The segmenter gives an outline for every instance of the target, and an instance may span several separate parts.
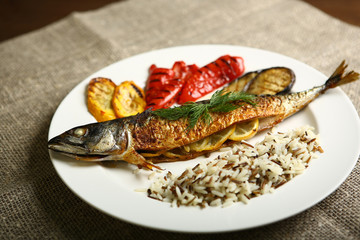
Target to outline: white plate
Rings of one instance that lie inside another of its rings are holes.
[[[117,168],[106,168],[96,164],[78,162],[55,153],[50,152],[51,159],[57,172],[68,187],[82,199],[94,207],[112,216],[132,223],[157,229],[185,232],[218,232],[245,229],[271,223],[286,218],[303,211],[322,200],[335,190],[346,178],[353,168],[359,155],[360,137],[360,127],[358,114],[350,101],[343,91],[338,88],[329,90],[326,94],[317,99],[302,111],[280,124],[278,128],[284,130],[309,124],[315,127],[316,131],[320,133],[321,145],[325,151],[319,158],[312,161],[310,166],[304,173],[276,190],[274,194],[268,194],[251,200],[247,205],[239,203],[226,208],[214,207],[203,209],[195,207],[187,207],[173,208],[169,204],[148,198],[145,193],[134,192],[135,189],[148,187],[150,183],[147,177],[149,173],[142,170],[139,175],[133,173],[134,167],[125,163]],[[247,71],[276,66],[285,66],[294,70],[297,79],[292,91],[304,90],[324,83],[326,78],[323,74],[303,63],[285,56],[267,51],[244,47],[224,45],[197,45],[170,48],[147,52],[115,63],[93,74],[83,81],[72,90],[62,102],[54,115],[49,132],[49,139],[73,127],[95,121],[91,114],[87,111],[86,102],[86,87],[91,78],[100,76],[111,78],[116,84],[126,80],[132,80],[143,87],[148,74],[148,67],[154,63],[161,67],[171,67],[174,61],[183,60],[188,64],[196,63],[200,66],[204,65],[223,55],[228,54],[243,57]],[[158,164],[162,167],[175,173],[179,173],[189,166],[194,166],[199,159],[185,162]],[[251,140],[257,141],[261,136]]]

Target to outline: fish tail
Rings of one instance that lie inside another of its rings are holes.
[[[325,83],[325,86],[323,91],[325,91],[330,88],[334,88],[338,86],[352,82],[358,80],[360,75],[356,72],[355,71],[351,71],[346,73],[345,71],[348,65],[346,64],[344,59],[334,72]]]

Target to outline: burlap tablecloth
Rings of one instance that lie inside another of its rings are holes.
[[[219,239],[257,239],[360,239],[360,205],[359,184],[360,168],[359,163],[339,189],[314,207],[288,219],[265,226],[243,231],[208,235],[165,232],[144,228],[115,219],[89,206],[67,188],[56,173],[49,158],[47,147],[47,137],[50,121],[58,105],[75,85],[92,73],[114,62],[136,54],[156,49],[174,46],[196,44],[231,44],[271,50],[297,59],[329,75],[342,59],[346,59],[353,70],[360,71],[360,28],[339,21],[301,1],[273,0],[250,1],[230,0],[222,1],[178,0],[174,1],[156,0],[129,0],[115,3],[95,11],[72,14],[60,21],[39,30],[0,44],[1,115],[0,178],[0,238],[39,239],[51,238],[70,239],[141,239],[145,238],[160,239],[204,239],[212,237]],[[360,113],[360,82],[342,87],[351,100]]]

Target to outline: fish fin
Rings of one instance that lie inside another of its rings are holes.
[[[123,160],[129,163],[137,165],[139,167],[144,167],[150,170],[154,170],[152,169],[155,168],[161,170],[162,170],[161,168],[149,162],[140,154],[132,147],[128,149],[125,154],[121,154],[121,160]]]
[[[345,73],[345,71],[348,65],[346,64],[344,59],[334,72],[325,83],[325,87],[324,91],[330,88],[334,88],[338,86],[352,82],[358,80],[360,75],[357,72],[351,71],[347,73]]]
[[[134,150],[136,149],[131,148],[124,154],[121,152],[117,153],[116,151],[113,151],[111,155],[103,156],[76,156],[75,159],[78,160],[86,161],[91,162],[114,161],[125,161],[131,164],[134,164],[140,167],[143,167],[147,169],[151,170],[154,168],[161,170],[163,170],[161,168],[149,162],[141,155]]]

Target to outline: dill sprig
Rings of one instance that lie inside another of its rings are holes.
[[[234,101],[243,101],[252,105],[256,105],[253,101],[256,96],[241,92],[228,92],[224,94],[222,89],[214,93],[209,101],[197,102],[199,103],[192,102],[188,102],[181,106],[175,107],[174,108],[158,109],[152,112],[154,114],[163,118],[170,120],[177,120],[181,118],[188,118],[189,124],[187,130],[194,128],[199,119],[205,123],[210,124],[212,120],[210,113],[213,112],[217,112],[224,113],[232,111],[242,106],[244,104],[233,104]]]

